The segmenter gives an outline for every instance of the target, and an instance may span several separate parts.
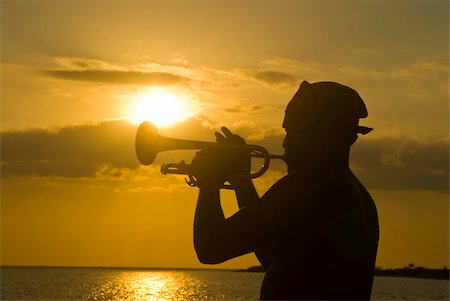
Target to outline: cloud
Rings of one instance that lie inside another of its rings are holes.
[[[181,54],[173,54],[171,59],[166,62],[142,62],[134,64],[122,64],[95,59],[76,57],[58,57],[54,59],[58,66],[53,70],[43,70],[42,73],[53,78],[76,81],[97,82],[121,85],[177,85],[188,86],[194,90],[199,98],[214,103],[216,99],[221,99],[222,104],[228,96],[231,102],[241,98],[247,93],[247,89],[265,89],[265,93],[286,93],[286,90],[299,85],[302,80],[316,81],[329,80],[341,82],[353,82],[361,80],[382,80],[384,85],[386,80],[397,85],[407,85],[402,91],[408,91],[406,97],[424,98],[428,97],[433,93],[441,97],[449,90],[446,81],[448,73],[448,63],[434,59],[412,62],[403,66],[393,67],[368,68],[352,64],[339,65],[306,60],[300,60],[278,57],[264,60],[252,66],[228,69],[220,69],[191,65],[187,59]],[[434,84],[430,85],[430,79]],[[266,84],[262,88],[261,83]]]
[[[58,57],[54,59],[59,68],[55,70],[42,70],[43,74],[54,78],[67,80],[96,82],[100,82],[114,84],[153,85],[180,85],[188,83],[192,80],[191,76],[195,76],[195,72],[186,66],[170,65],[163,65],[156,63],[144,63],[132,65],[123,65],[111,62],[100,60],[87,58],[73,57]]]
[[[147,72],[129,71],[114,71],[92,70],[77,71],[67,70],[48,70],[43,72],[48,76],[60,79],[69,80],[84,81],[99,82],[115,84],[153,85],[178,85],[187,83],[190,79],[189,78],[169,73],[155,72],[145,73]]]
[[[255,112],[258,112],[264,109],[265,108],[261,105],[236,105],[234,106],[226,107],[224,110],[229,113],[249,114],[251,114]]]
[[[359,78],[378,79],[386,79],[399,80],[403,79],[410,80],[414,79],[425,80],[429,80],[448,75],[448,64],[436,61],[424,61],[422,62],[416,62],[416,63],[398,68],[386,69],[364,69],[353,66],[342,66],[337,68],[337,70],[345,74]]]
[[[298,82],[299,81],[297,77],[291,74],[284,72],[272,70],[260,70],[252,72],[249,74],[251,75],[257,79],[267,83],[270,84],[293,84]]]
[[[179,162],[184,158],[188,163],[194,152],[176,151],[159,153],[154,166],[150,167],[141,167],[135,156],[134,142],[137,126],[125,120],[116,120],[90,124],[66,126],[58,129],[31,129],[19,131],[7,131],[1,133],[1,159],[2,177],[29,176],[48,177],[52,176],[72,178],[88,177],[113,181],[123,181],[127,179],[138,182],[142,180],[144,175],[139,168],[145,168],[145,172],[158,172],[157,164],[169,162]],[[447,140],[431,141],[422,141],[399,137],[381,137],[379,138],[362,138],[356,142],[351,153],[351,164],[352,168],[365,185],[371,189],[402,190],[431,190],[448,192],[449,180],[449,149]],[[246,138],[248,143],[261,145],[267,148],[270,153],[277,154],[282,153],[283,131],[270,127],[264,128],[251,123],[240,122],[229,127]],[[170,128],[161,130],[161,135],[183,139],[206,141],[213,141],[213,132],[218,129],[211,124],[198,119],[189,119]],[[281,162],[273,161],[270,168],[277,172],[285,172],[286,166]]]
[[[281,143],[278,143],[279,139],[281,141],[284,136],[285,130],[279,126],[262,126],[249,121],[242,120],[233,123],[231,127],[235,132],[245,137],[248,143],[260,143],[261,141],[265,142],[264,144],[271,148],[279,149],[280,152]]]
[[[302,71],[313,69],[306,63],[302,63],[296,60],[284,59],[275,59],[262,61],[259,65],[253,67],[232,69],[233,77],[249,82],[253,82],[258,85],[262,82],[271,85],[281,86],[288,85],[292,85],[298,83],[304,74]]]
[[[412,78],[429,79],[437,75],[443,75],[448,74],[449,67],[448,63],[445,63],[433,61],[425,61],[419,62],[405,67],[393,69],[389,71],[388,75],[393,78]]]
[[[449,63],[436,60],[417,61],[400,67],[392,68],[364,68],[354,65],[342,65],[326,64],[314,61],[306,60],[298,60],[278,57],[267,60],[261,62],[261,67],[254,70],[255,75],[259,76],[268,80],[272,78],[275,82],[278,78],[281,81],[284,76],[288,84],[291,79],[294,83],[301,79],[306,79],[309,77],[317,78],[315,77],[326,78],[340,76],[351,76],[362,79],[416,79],[429,80],[444,75],[448,75]]]
[[[56,57],[54,60],[58,65],[62,67],[66,70],[77,71],[97,70],[106,71],[113,71],[111,70],[120,71],[127,71],[128,69],[121,65],[101,60],[85,58],[75,57]]]
[[[94,176],[98,167],[107,164],[120,168],[136,169],[139,165],[134,153],[134,139],[136,131],[136,126],[125,120],[116,121],[107,121],[96,124],[75,125],[62,127],[58,129],[31,129],[19,131],[6,131],[1,133],[1,148],[2,176],[19,175],[28,175],[74,177]]]
[[[448,192],[449,186],[449,150],[448,141],[437,141],[425,142],[404,138],[387,138],[361,140],[356,143],[352,151],[352,162],[358,175],[368,185],[372,188],[377,189],[418,190],[435,190]]]

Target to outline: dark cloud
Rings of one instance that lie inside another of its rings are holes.
[[[362,140],[357,142],[353,148],[351,160],[357,171],[357,173],[364,183],[375,189],[395,189],[428,190],[436,190],[448,192],[449,188],[449,147],[447,141],[423,142],[408,139],[392,138],[381,138],[383,139]]]
[[[56,130],[33,129],[21,131],[9,131],[1,133],[2,177],[35,175],[40,176],[81,177],[95,177],[98,170],[106,165],[115,168],[135,169],[139,167],[134,148],[134,139],[138,125],[123,120],[119,121],[107,121],[96,124],[67,126]],[[357,141],[351,152],[351,164],[356,174],[369,189],[412,190],[431,190],[448,192],[449,180],[449,149],[447,141],[424,142],[403,138],[390,138],[368,139],[363,138]],[[161,134],[170,137],[206,141],[214,141],[214,130],[204,126],[200,120],[190,119],[173,127],[161,130]],[[276,135],[270,132],[264,137],[257,140],[248,140],[249,143],[262,145],[268,149],[270,153],[281,154],[283,135]],[[167,162],[178,162],[184,158],[188,163],[193,154],[180,151],[158,153],[156,164]],[[286,171],[284,163],[273,161],[271,169]]]
[[[33,129],[22,131],[9,131],[1,133],[1,148],[2,176],[17,175],[28,175],[74,177],[93,176],[97,168],[103,164],[110,164],[117,167],[130,168],[136,168],[139,164],[134,153],[134,139],[137,127],[132,123],[123,121],[111,121],[90,125],[78,125],[63,127],[57,130]]]
[[[67,80],[84,81],[99,82],[115,84],[153,85],[174,85],[187,83],[190,79],[186,77],[170,73],[160,72],[150,72],[124,71],[96,70],[83,70],[79,71],[69,70],[47,70],[43,73],[51,77]]]
[[[283,72],[270,70],[259,70],[251,72],[250,71],[250,75],[257,79],[270,84],[293,84],[298,82],[298,78],[295,76],[291,74]]]
[[[229,113],[241,113],[248,114],[263,110],[263,106],[259,105],[249,105],[245,106],[245,105],[243,106],[234,106],[225,108],[225,111]]]

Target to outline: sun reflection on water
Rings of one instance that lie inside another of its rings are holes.
[[[169,300],[173,299],[168,292],[170,292],[171,280],[170,275],[152,275],[149,277],[133,277],[133,279],[128,279],[132,287],[133,291],[131,297],[135,300]],[[138,274],[133,276],[139,276]]]
[[[208,294],[207,292],[208,288],[207,279],[203,277],[197,277],[184,273],[168,271],[160,271],[156,272],[152,271],[129,271],[125,272],[114,273],[114,276],[110,275],[107,279],[99,279],[99,284],[96,288],[92,290],[88,299],[93,300],[191,300],[207,299]]]

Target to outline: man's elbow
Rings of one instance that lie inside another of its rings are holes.
[[[220,260],[222,259],[212,256],[211,256],[208,254],[204,254],[197,252],[197,256],[199,260],[202,264],[211,264],[209,265],[218,264],[223,262],[226,260]]]
[[[197,256],[200,262],[204,264],[218,264],[223,262],[227,260],[224,256],[222,256],[221,252],[215,248],[211,245],[206,245],[195,242],[194,244]]]

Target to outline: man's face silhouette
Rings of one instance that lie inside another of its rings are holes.
[[[311,84],[304,80],[286,108],[286,113],[283,123],[286,132],[286,136],[283,145],[285,149],[286,161],[288,165],[288,171],[325,165],[336,159],[337,154],[347,152],[350,146],[356,141],[358,133],[366,134],[373,129],[359,126],[359,119],[367,117],[367,112],[364,102],[356,91],[346,86],[332,82],[321,82]]]
[[[288,166],[288,172],[304,167],[309,164],[314,160],[321,156],[324,139],[323,134],[317,132],[312,123],[305,122],[301,123],[298,123],[293,126],[288,123],[284,125],[286,133],[283,143],[283,147],[285,150],[286,162]]]

